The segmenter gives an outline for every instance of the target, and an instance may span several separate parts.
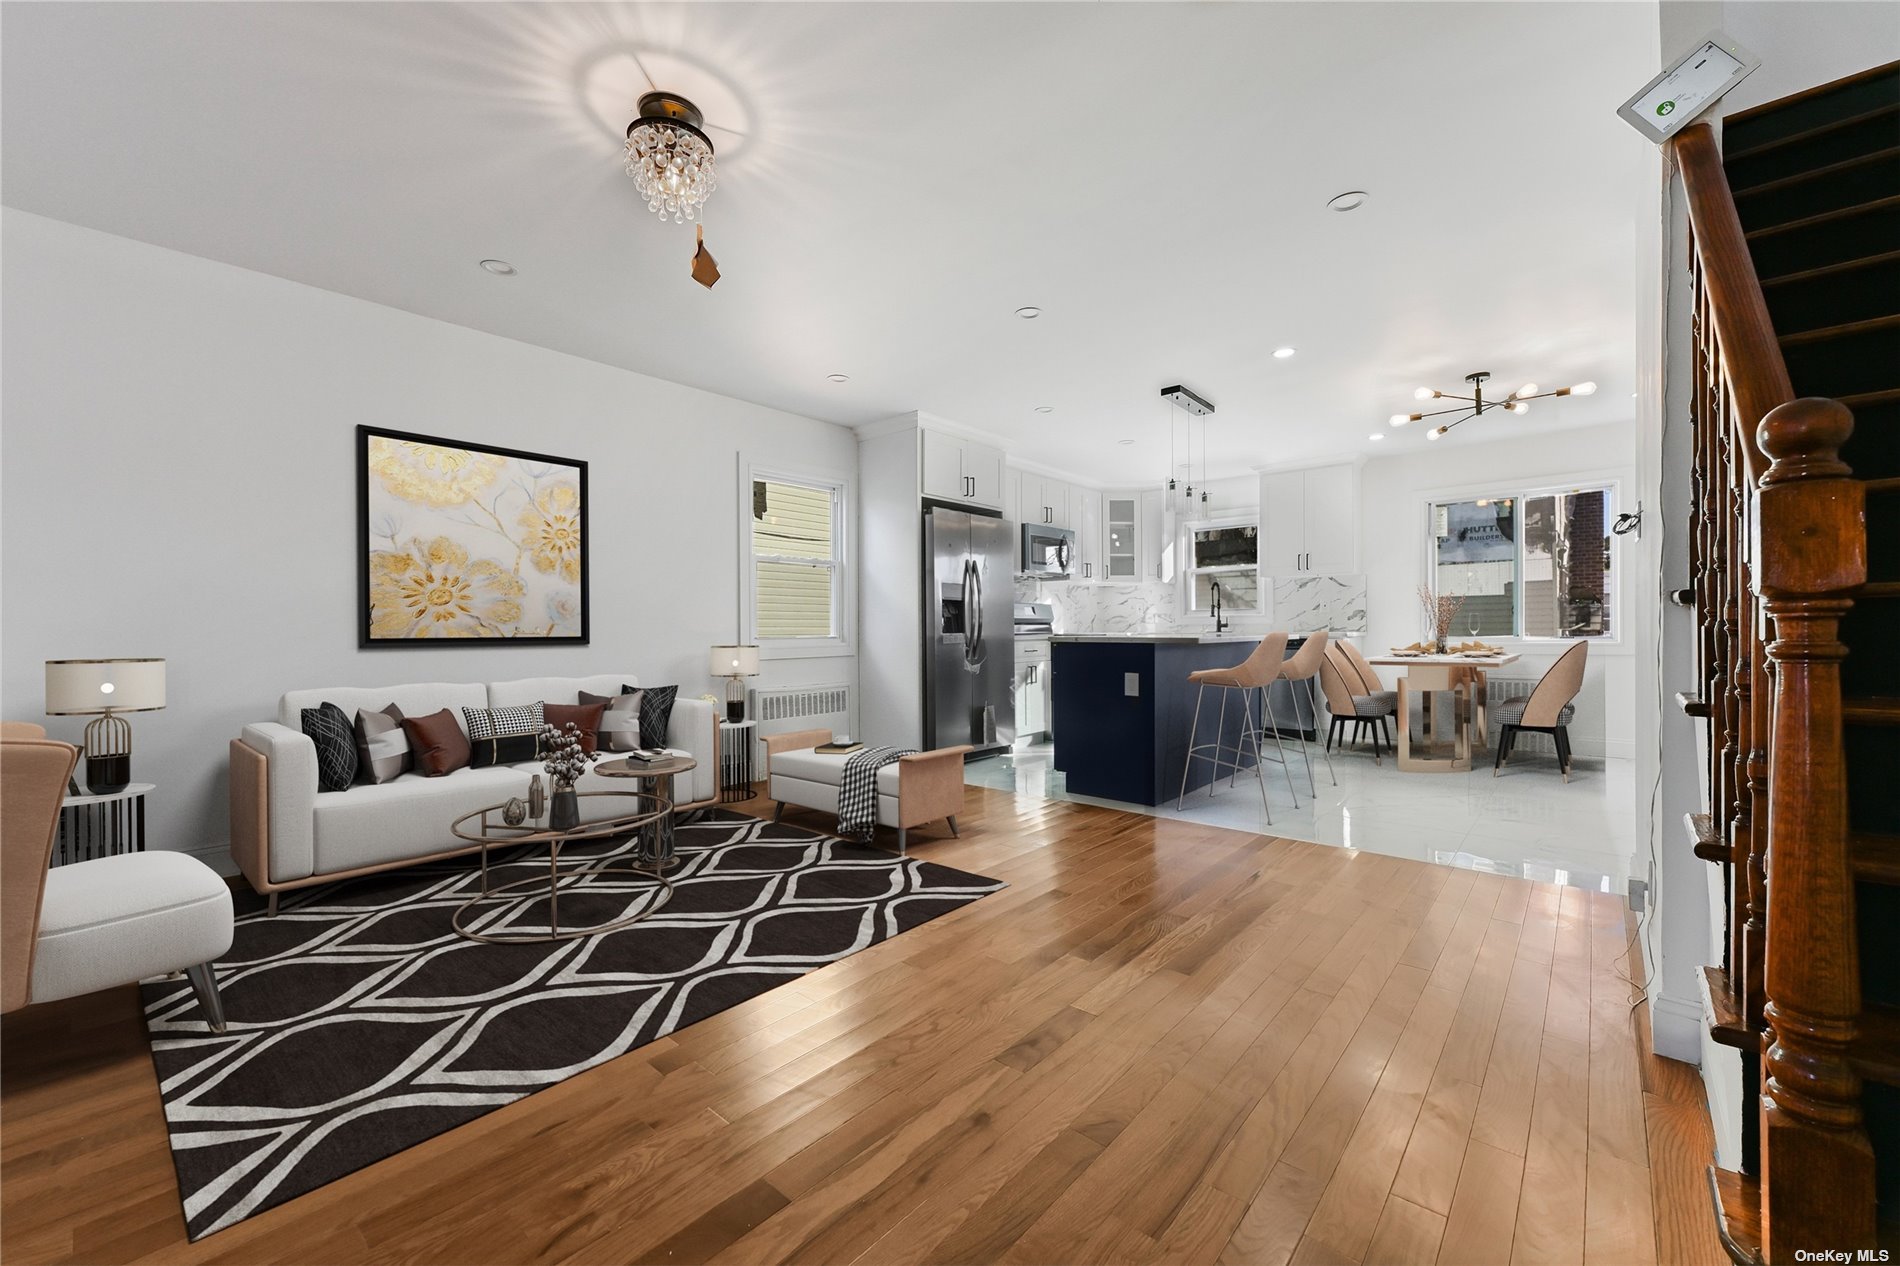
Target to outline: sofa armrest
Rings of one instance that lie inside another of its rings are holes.
[[[240,841],[255,833],[248,822],[232,822],[234,858],[254,882],[260,877],[273,884],[311,877],[315,870],[313,816],[318,787],[317,758],[313,740],[300,732],[271,721],[244,726],[239,743],[264,758],[264,811],[260,818],[269,831],[262,876],[253,873],[257,856],[255,841],[250,841],[251,861],[240,855]],[[233,778],[254,778],[254,772],[234,763]],[[240,806],[234,791],[234,805]]]
[[[899,759],[899,826],[905,828],[956,815],[961,809],[964,796],[964,754],[974,749],[969,745],[957,745],[909,755]]]
[[[697,768],[683,780],[690,783],[690,795],[676,789],[676,796],[682,804],[704,804],[717,800],[719,784],[719,755],[718,710],[713,703],[702,698],[676,698],[668,726],[667,747],[689,752],[697,762]]]
[[[772,756],[782,752],[812,748],[832,741],[832,731],[824,729],[807,729],[766,736],[762,740],[766,754],[766,772],[769,779],[771,772]]]

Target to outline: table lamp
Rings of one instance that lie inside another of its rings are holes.
[[[50,660],[45,662],[45,709],[48,716],[96,716],[85,728],[88,790],[96,794],[116,793],[130,784],[131,731],[121,713],[163,709],[166,701],[165,659],[159,658]]]
[[[727,678],[726,698],[728,722],[738,722],[744,720],[745,702],[743,678],[759,676],[760,668],[759,648],[755,645],[713,645],[709,655],[709,675]]]

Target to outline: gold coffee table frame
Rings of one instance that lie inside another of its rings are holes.
[[[457,818],[450,829],[457,838],[480,845],[482,891],[458,906],[451,919],[455,932],[466,939],[491,944],[527,944],[563,941],[619,929],[647,919],[666,905],[674,885],[662,872],[657,847],[648,847],[644,837],[636,846],[634,864],[580,864],[564,870],[559,865],[562,846],[665,828],[674,810],[670,799],[650,792],[609,790],[577,793],[583,799],[611,797],[629,801],[629,810],[563,830],[550,829],[544,822],[509,825],[501,817],[506,805],[488,806]],[[612,922],[562,930],[559,924],[558,901],[562,879],[605,874],[627,874],[652,880],[661,895],[641,913]],[[462,925],[467,911],[492,897],[543,883],[549,900],[549,933],[495,934],[472,931]],[[546,843],[549,849],[548,872],[490,887],[488,850]]]

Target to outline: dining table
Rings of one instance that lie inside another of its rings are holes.
[[[1397,763],[1402,772],[1461,773],[1471,768],[1474,749],[1485,747],[1487,730],[1486,705],[1486,672],[1515,662],[1521,657],[1514,652],[1503,651],[1494,653],[1392,653],[1367,658],[1373,666],[1403,668],[1397,687]],[[1436,703],[1439,695],[1450,695],[1454,718],[1452,739],[1447,752],[1441,752],[1436,732]],[[1415,749],[1411,733],[1410,700],[1414,692],[1422,696],[1422,752]]]

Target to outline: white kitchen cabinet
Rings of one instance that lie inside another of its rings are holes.
[[[1072,579],[1095,584],[1105,579],[1102,552],[1102,495],[1090,489],[1071,485],[1069,501],[1071,525],[1075,533],[1075,563]]]
[[[1174,556],[1172,529],[1166,509],[1167,493],[1159,488],[1142,492],[1139,497],[1137,532],[1139,580],[1173,581],[1178,561]]]
[[[926,429],[921,432],[922,462],[921,491],[925,497],[975,504],[1000,509],[1004,507],[1004,465],[1002,452],[994,447],[943,432]]]
[[[1260,480],[1260,571],[1268,577],[1346,573],[1358,571],[1358,468],[1350,463],[1306,469],[1263,473]]]
[[[1020,474],[1020,501],[1018,507],[1019,522],[1034,523],[1073,528],[1070,505],[1071,488],[1066,482],[1023,470]]]
[[[1047,639],[1018,639],[1015,646],[1016,733],[1020,740],[1051,730],[1051,647]]]
[[[1144,578],[1142,570],[1139,525],[1140,493],[1107,493],[1101,498],[1103,525],[1103,578],[1107,580],[1133,582]]]

